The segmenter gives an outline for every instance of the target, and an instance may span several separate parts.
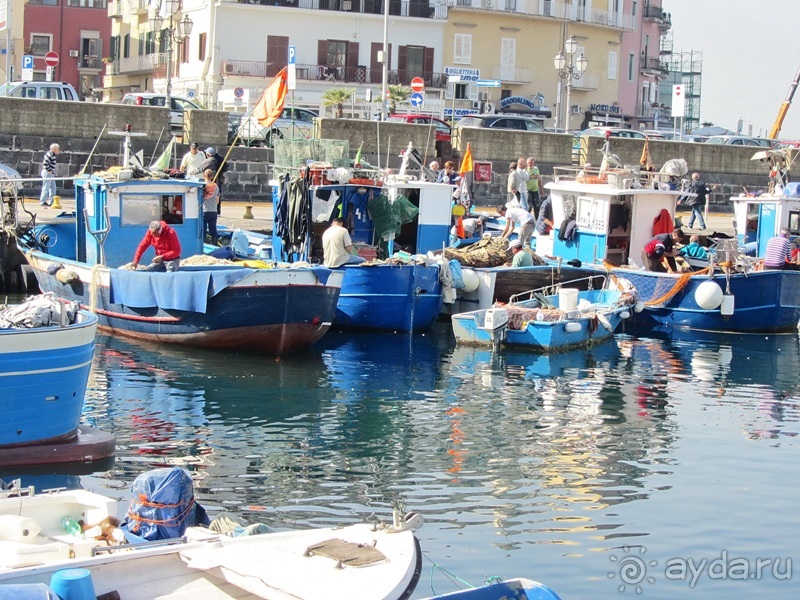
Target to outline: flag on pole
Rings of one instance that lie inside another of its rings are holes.
[[[466,150],[462,159],[460,171],[459,172],[462,177],[462,179],[467,172],[473,172],[473,161],[471,151],[471,147],[468,142]]]
[[[155,162],[150,165],[150,170],[156,170],[165,171],[169,169],[172,157],[172,153],[177,139],[173,136],[171,140],[164,151]]]
[[[644,169],[648,171],[652,170],[653,164],[649,152],[648,143],[649,145],[649,140],[646,140],[645,142],[640,160],[640,164]]]
[[[273,79],[263,92],[262,96],[254,107],[252,114],[262,126],[267,127],[271,126],[276,119],[280,117],[288,90],[287,75],[287,67],[284,67]]]
[[[356,156],[354,160],[354,166],[358,166],[361,162],[362,156],[362,151],[364,142],[362,141],[357,152]]]

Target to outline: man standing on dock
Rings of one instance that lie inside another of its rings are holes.
[[[49,151],[45,154],[42,165],[41,176],[43,180],[42,188],[40,198],[40,205],[46,207],[52,206],[56,192],[56,185],[54,179],[56,175],[57,165],[57,156],[60,151],[60,146],[56,142],[50,145]]]
[[[700,180],[699,172],[692,173],[692,180],[688,192],[693,195],[687,197],[682,204],[691,207],[691,216],[688,225],[691,230],[696,218],[699,219],[700,230],[705,230],[706,226],[703,214],[707,200],[707,196],[709,191],[705,183]]]

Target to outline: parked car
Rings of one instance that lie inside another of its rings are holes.
[[[771,148],[772,144],[770,140],[765,138],[756,138],[744,136],[730,135],[719,135],[715,136],[711,136],[704,142],[710,144],[719,144],[745,146],[757,146]]]
[[[454,124],[454,128],[471,127],[502,129],[508,129],[526,131],[541,132],[545,131],[544,126],[539,122],[527,116],[521,115],[499,114],[484,115],[478,114],[472,114],[464,116]]]
[[[800,141],[792,140],[779,140],[774,147],[777,149],[800,149]]]
[[[646,135],[650,139],[660,139],[658,140],[672,139],[673,135],[672,132],[665,132],[658,130],[643,130],[642,133]]]
[[[626,128],[604,127],[599,127],[595,126],[586,129],[580,132],[580,136],[601,137],[605,137],[607,132],[611,132],[611,137],[642,139],[646,139],[647,137],[645,133],[635,130]]]
[[[201,107],[191,100],[174,96],[170,96],[170,121],[172,129],[182,129],[184,122],[184,111],[188,109],[200,109]],[[162,94],[143,92],[129,93],[122,98],[121,104],[128,105],[163,107],[166,105],[166,95]]]
[[[282,111],[281,115],[269,128],[263,127],[252,114],[252,110],[242,115],[238,132],[240,143],[247,146],[260,146],[273,147],[276,139],[283,139],[310,138],[312,134],[314,119],[318,117],[318,113],[308,109],[285,107]]]
[[[386,121],[393,122],[403,122],[428,125],[433,124],[435,128],[435,141],[442,141],[451,142],[451,128],[448,123],[438,118],[422,114],[396,114],[390,116]]]
[[[4,96],[20,98],[42,99],[55,100],[78,101],[79,97],[73,86],[69,83],[61,82],[31,81],[33,82],[12,82],[4,84],[0,87],[0,96]]]

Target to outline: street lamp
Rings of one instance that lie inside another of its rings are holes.
[[[586,70],[588,65],[588,60],[582,52],[576,59],[578,47],[578,43],[574,36],[570,36],[565,43],[564,49],[566,54],[559,52],[554,58],[554,65],[560,78],[566,79],[567,100],[566,103],[565,130],[569,130],[569,118],[571,107],[571,97],[572,81],[580,78]],[[561,111],[560,105],[557,109],[557,122],[559,119]]]
[[[174,43],[180,44],[190,35],[193,27],[193,21],[185,14],[182,20],[177,20],[174,15],[181,9],[180,0],[163,0],[150,18],[151,29],[154,33],[155,38],[159,43],[164,42],[167,51],[166,80],[166,90],[165,107],[171,109],[173,47]],[[168,16],[168,26],[164,27],[164,19],[160,14],[162,6]]]

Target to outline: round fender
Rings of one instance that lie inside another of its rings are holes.
[[[464,288],[461,290],[466,293],[470,293],[474,291],[478,288],[480,281],[478,274],[474,270],[470,269],[462,268],[462,278],[464,282]]]
[[[706,310],[713,310],[719,307],[723,299],[723,292],[720,286],[714,281],[709,280],[700,284],[695,291],[695,301],[700,307]]]

